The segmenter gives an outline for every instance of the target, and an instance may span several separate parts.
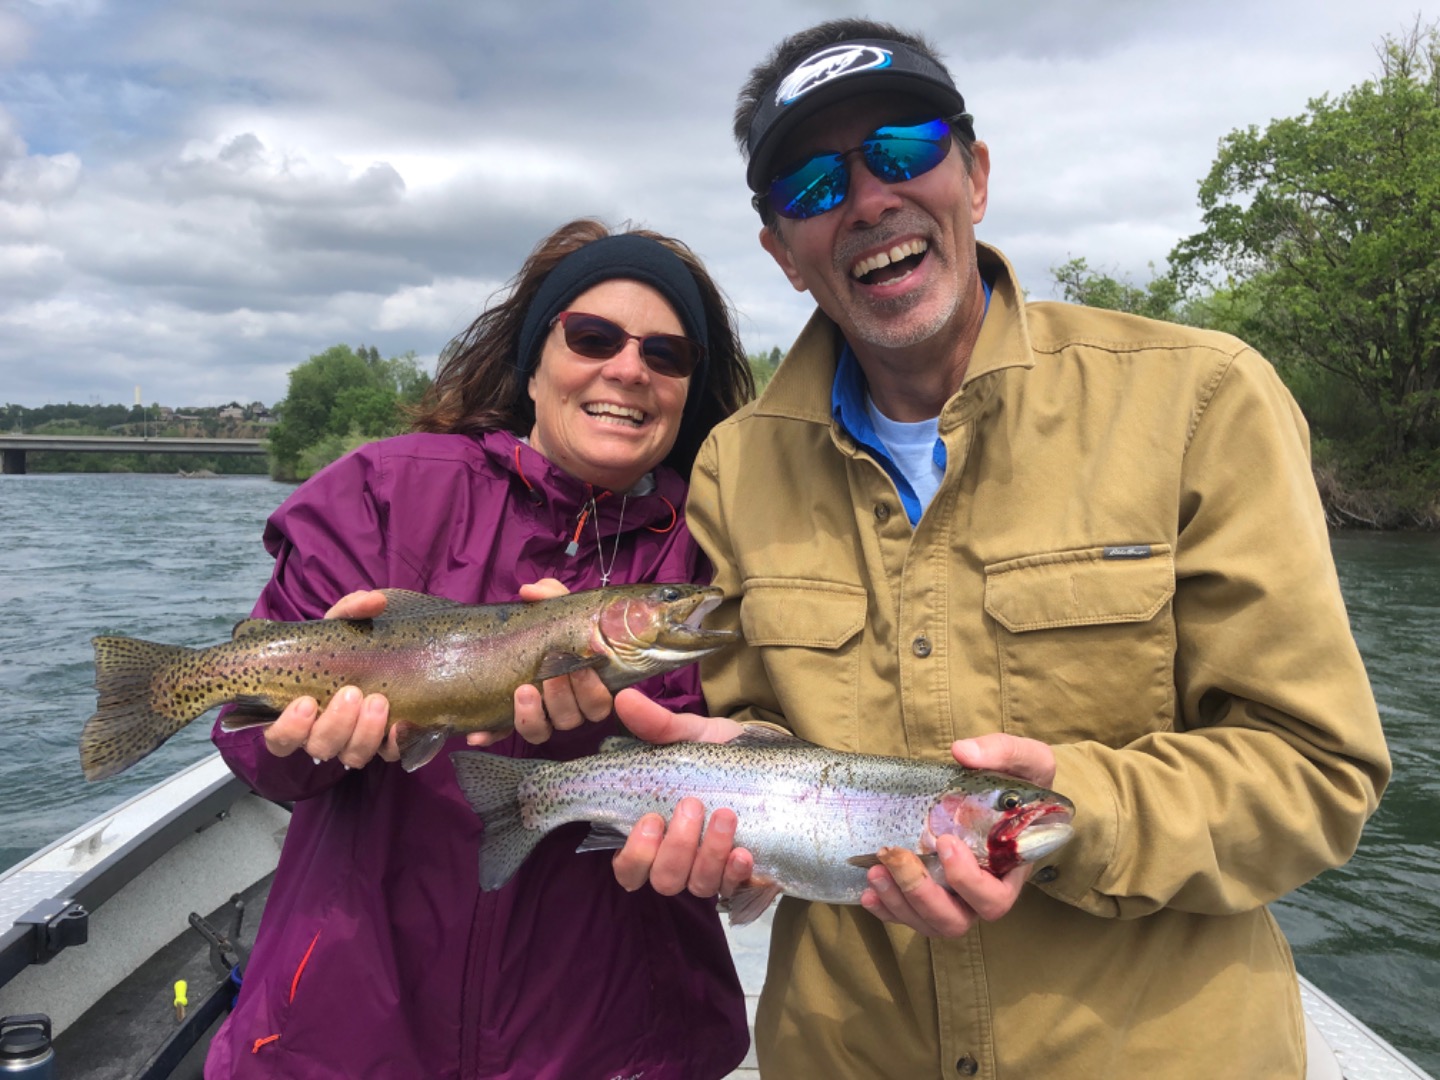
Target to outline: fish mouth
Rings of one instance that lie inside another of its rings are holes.
[[[703,618],[721,604],[724,592],[716,586],[707,586],[681,601],[672,610],[666,624],[657,636],[653,647],[665,654],[675,656],[684,655],[693,656],[697,653],[708,654],[738,640],[741,636],[737,631],[703,627]]]
[[[1014,845],[1016,850],[1029,857],[1040,857],[1056,849],[1067,840],[1073,832],[1073,805],[1047,801],[1036,803],[1017,811],[995,825],[989,837],[992,844],[1000,846]]]

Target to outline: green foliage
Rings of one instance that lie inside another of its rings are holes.
[[[757,395],[765,389],[783,357],[781,350],[777,347],[772,347],[769,353],[761,352],[747,355],[748,362],[754,381]]]
[[[1440,126],[1440,31],[1417,24],[1407,35],[1382,41],[1379,76],[1333,99],[1326,95],[1311,101],[1304,115],[1234,132],[1222,140],[1219,156],[1199,189],[1204,229],[1177,245],[1170,261],[1187,293],[1201,292],[1217,274],[1244,283],[1247,337],[1284,372],[1293,387],[1316,386],[1318,395],[1344,385],[1380,427],[1366,446],[1376,466],[1407,460],[1440,448]]]
[[[412,352],[396,358],[382,359],[376,348],[362,346],[357,351],[342,343],[314,356],[291,371],[287,396],[277,408],[280,418],[270,437],[272,475],[281,480],[304,479],[362,443],[404,431],[406,426],[402,406],[417,403],[430,383],[430,377],[417,366]]]
[[[1159,320],[1179,321],[1181,292],[1173,277],[1166,275],[1153,275],[1154,267],[1151,263],[1152,279],[1142,288],[1091,269],[1084,257],[1072,259],[1051,271],[1052,276],[1062,290],[1062,296],[1066,301],[1104,309],[1121,311]]]

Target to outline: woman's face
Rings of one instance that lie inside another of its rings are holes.
[[[614,491],[626,491],[665,458],[676,440],[690,380],[653,373],[641,357],[639,342],[630,338],[618,354],[603,361],[577,355],[567,347],[562,326],[557,321],[547,332],[538,365],[528,384],[537,419],[530,436],[531,446],[574,477]],[[567,310],[603,316],[633,335],[660,333],[684,335],[683,323],[657,290],[635,281],[614,278],[585,291],[567,305]]]

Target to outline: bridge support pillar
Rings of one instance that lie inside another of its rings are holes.
[[[19,449],[3,449],[3,466],[0,466],[0,471],[7,475],[20,475],[26,473],[26,451]]]

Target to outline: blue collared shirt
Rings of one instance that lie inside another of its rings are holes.
[[[894,483],[912,527],[917,524],[925,508],[909,480],[900,469],[878,434],[867,411],[868,385],[858,360],[847,341],[840,350],[832,392],[832,414],[843,429],[883,467]],[[932,459],[936,467],[943,473],[946,467],[947,453],[943,440],[936,438]],[[985,309],[987,313],[992,287],[982,279],[985,295]]]

